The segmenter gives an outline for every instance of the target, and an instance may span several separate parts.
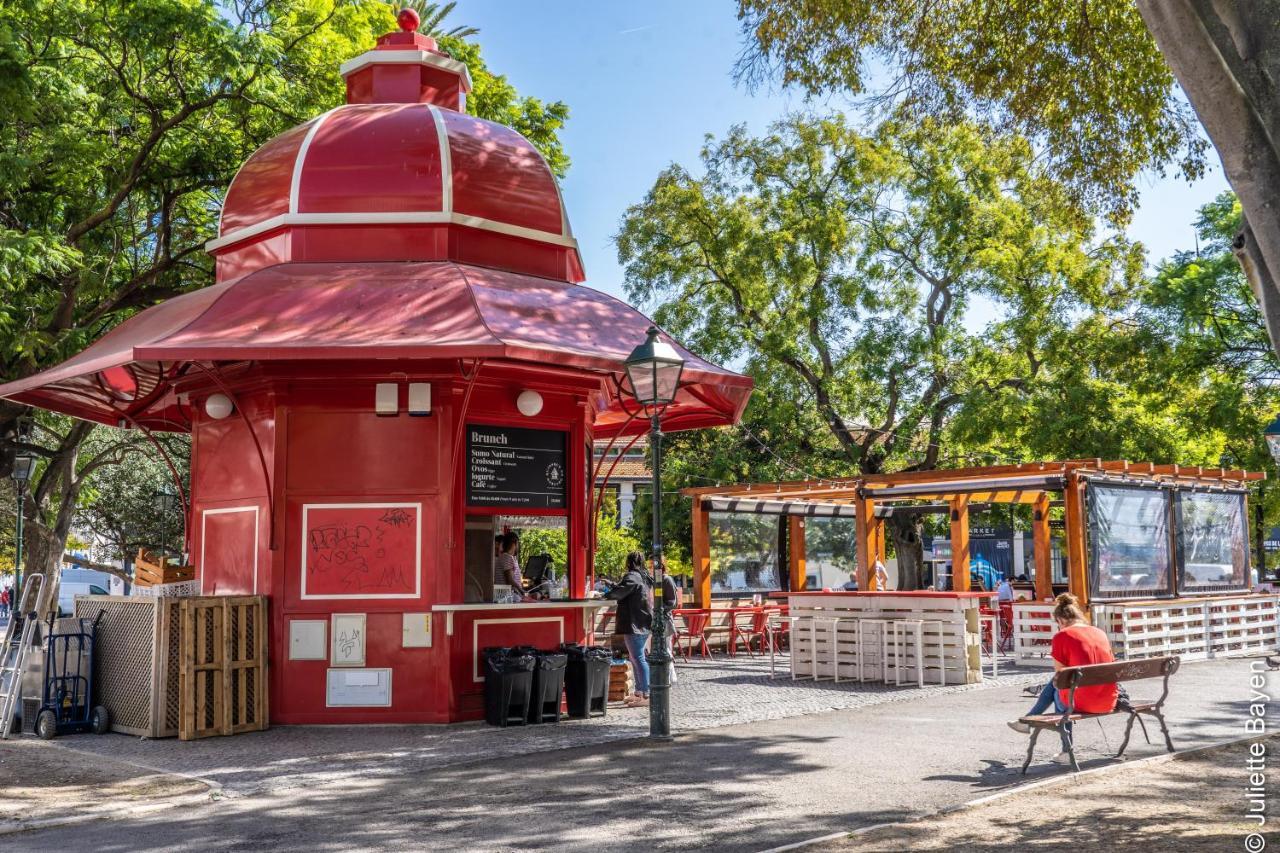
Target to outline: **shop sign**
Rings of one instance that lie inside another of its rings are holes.
[[[466,501],[469,506],[519,506],[543,509],[560,509],[566,507],[566,473],[567,469],[566,432],[471,424],[467,426],[467,480]]]

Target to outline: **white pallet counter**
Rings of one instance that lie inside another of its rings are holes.
[[[1013,648],[1016,662],[1020,664],[1048,659],[1050,653],[1053,634],[1056,630],[1056,624],[1052,616],[1054,605],[1050,603],[1020,601],[1013,603]]]
[[[1118,658],[1137,659],[1177,654],[1188,660],[1247,654],[1275,649],[1277,642],[1277,630],[1280,625],[1280,595],[1236,595],[1158,601],[1097,603],[1093,608],[1095,622],[1107,632]]]
[[[944,669],[948,685],[981,682],[979,608],[982,599],[991,595],[924,592],[788,593],[789,614],[799,619],[792,627],[792,664],[796,677],[809,678],[814,675],[815,648],[818,679],[834,679],[838,668],[839,680],[857,680],[859,657],[864,655],[862,677],[867,680],[882,681],[886,664],[892,679],[897,662],[891,642],[885,650],[881,640],[882,627],[871,620],[923,620],[921,654],[925,684],[941,684]],[[916,654],[914,637],[908,638],[904,632],[901,664],[903,683],[916,683]],[[833,650],[831,623],[822,620],[839,616],[848,620],[837,623]],[[861,644],[858,639],[859,622],[863,622]]]

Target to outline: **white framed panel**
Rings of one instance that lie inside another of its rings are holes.
[[[294,619],[289,621],[289,660],[327,660],[329,652],[327,640],[328,621],[323,620]]]
[[[259,506],[255,504],[251,505],[203,510],[201,514],[200,590],[201,595],[205,594],[204,582],[205,578],[207,535],[207,520],[210,515],[218,515],[247,512],[253,512],[253,525],[254,535],[252,552],[253,556],[253,594],[259,594],[258,573],[260,525]]]
[[[559,630],[559,642],[564,643],[564,617],[557,616],[555,617],[509,618],[493,619],[477,619],[472,622],[473,632],[472,642],[473,654],[473,682],[483,682],[484,678],[480,670],[480,660],[481,650],[478,637],[480,625],[507,624],[524,624],[554,622],[558,624]]]
[[[378,502],[354,503],[311,503],[302,505],[301,512],[300,598],[306,600],[359,600],[382,599],[417,599],[421,597],[422,574],[422,542],[423,504],[419,502]],[[409,509],[414,510],[413,578],[413,590],[409,592],[380,593],[372,592],[337,593],[308,591],[308,576],[310,548],[310,513],[314,510],[345,510],[373,511],[377,510],[390,511]]]
[[[334,667],[364,667],[366,660],[366,613],[333,613],[331,617],[330,665]]]
[[[328,669],[326,675],[326,707],[392,707],[392,668],[375,668],[373,669]]]

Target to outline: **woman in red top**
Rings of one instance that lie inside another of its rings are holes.
[[[1051,651],[1055,672],[1071,667],[1114,662],[1114,657],[1108,639],[1103,631],[1087,623],[1078,599],[1070,593],[1064,593],[1056,598],[1053,615],[1060,629],[1053,637]],[[1087,713],[1106,713],[1114,709],[1118,693],[1117,685],[1112,684],[1078,688],[1075,697],[1075,711]],[[1026,716],[1042,715],[1052,704],[1059,713],[1067,711],[1067,691],[1055,691],[1052,678],[1042,690],[1038,699]],[[1052,760],[1059,763],[1069,763],[1071,727],[1069,722],[1061,732],[1063,751]],[[1017,720],[1007,723],[1011,728],[1022,733],[1029,733],[1030,728],[1026,723]]]

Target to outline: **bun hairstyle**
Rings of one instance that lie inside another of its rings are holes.
[[[1080,621],[1085,620],[1085,615],[1077,597],[1073,594],[1068,592],[1056,597],[1052,616],[1056,619],[1063,622]]]

